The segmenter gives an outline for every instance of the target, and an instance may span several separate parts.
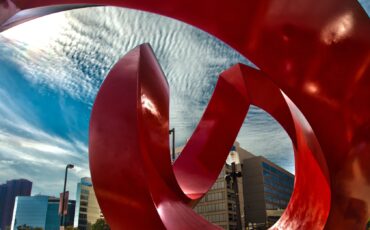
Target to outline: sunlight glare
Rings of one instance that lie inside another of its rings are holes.
[[[54,41],[60,37],[60,35],[63,31],[63,25],[66,25],[67,19],[64,13],[57,13],[50,15],[46,16],[26,22],[2,32],[1,35],[8,39],[23,43],[26,45],[36,49],[40,49],[45,48]]]

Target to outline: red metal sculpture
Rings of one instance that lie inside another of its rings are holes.
[[[210,102],[197,128],[172,168],[170,160],[168,135],[169,101],[168,87],[162,72],[149,46],[142,45],[123,57],[116,65],[105,80],[99,92],[94,105],[90,125],[90,162],[95,189],[103,210],[111,226],[116,229],[145,229],[150,227],[157,229],[212,229],[216,227],[209,224],[193,212],[190,207],[200,199],[210,188],[216,180],[247,113],[250,104],[256,105],[270,113],[286,130],[291,137],[296,154],[297,168],[296,188],[306,187],[303,191],[296,190],[292,196],[289,208],[277,226],[287,228],[300,229],[305,227],[312,228],[323,228],[330,210],[330,197],[329,180],[326,165],[319,145],[310,128],[293,104],[285,98],[279,89],[259,71],[240,64],[235,66],[221,74]],[[116,162],[130,162],[130,164],[123,164],[115,170],[105,170]],[[147,216],[151,221],[145,222],[137,222],[137,216]],[[120,178],[120,183],[113,184],[105,178]],[[303,175],[303,171],[312,175],[308,184]],[[127,201],[142,205],[134,206],[126,203]],[[314,192],[319,186],[321,193]],[[298,223],[291,219],[301,219]],[[132,164],[136,165],[134,172]],[[310,216],[306,214],[310,209]]]
[[[92,116],[91,143],[91,168],[94,185],[101,205],[109,222],[114,229],[166,228],[173,229],[194,229],[214,227],[190,211],[189,205],[201,197],[213,181],[225,156],[223,152],[236,134],[238,123],[245,116],[249,104],[256,104],[270,113],[281,123],[291,137],[294,144],[296,161],[296,178],[294,194],[284,215],[274,227],[278,229],[362,229],[370,215],[370,171],[367,166],[370,161],[370,32],[369,18],[356,0],[327,0],[318,2],[306,0],[289,1],[285,0],[260,1],[240,0],[229,2],[170,0],[147,1],[143,0],[7,0],[0,2],[0,23],[4,23],[2,29],[37,16],[49,13],[43,8],[33,15],[20,16],[7,22],[7,17],[22,9],[74,3],[112,5],[144,10],[172,17],[194,25],[220,38],[254,62],[264,73],[244,67],[234,67],[222,74],[213,97],[202,120],[181,157],[176,162],[172,171],[169,162],[168,137],[168,90],[159,67],[148,48],[139,48],[117,64],[109,76],[116,84],[105,82],[95,104],[110,108],[112,113],[100,110],[95,106]],[[120,74],[128,75],[132,88],[122,92]],[[224,115],[224,109],[231,105],[236,106],[235,120]],[[211,147],[214,142],[219,148],[210,157],[205,149]],[[239,103],[229,105],[228,94],[236,95]],[[224,145],[214,140],[226,132]],[[299,107],[312,128],[304,120],[292,102]],[[124,155],[118,151],[140,153]],[[222,125],[227,119],[234,124]],[[110,118],[112,123],[99,121]],[[132,188],[120,184],[132,184]],[[148,73],[156,78],[147,78]],[[280,88],[287,96],[280,94]],[[117,121],[118,129],[112,121]],[[126,131],[118,130],[126,127]]]

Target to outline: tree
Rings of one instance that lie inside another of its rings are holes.
[[[29,226],[25,224],[20,226],[19,227],[18,225],[17,230],[42,230],[44,229],[40,227],[36,227],[34,228]]]
[[[17,230],[31,230],[31,227],[25,224],[23,225],[21,225],[17,227]]]
[[[78,228],[74,228],[73,226],[68,226],[64,228],[66,229],[64,230],[78,230]]]
[[[110,228],[108,224],[106,223],[104,219],[99,219],[95,222],[96,223],[92,225],[92,230],[110,230]]]

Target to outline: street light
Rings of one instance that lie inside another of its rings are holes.
[[[236,208],[237,220],[237,229],[240,230],[242,229],[241,220],[240,206],[239,199],[239,194],[237,178],[242,176],[241,172],[236,171],[236,166],[235,162],[232,162],[231,167],[232,165],[232,172],[226,175],[225,178],[227,182],[231,181],[232,179],[233,183],[233,188],[235,195]]]
[[[64,215],[65,197],[66,187],[67,177],[67,173],[68,169],[70,169],[74,168],[74,165],[72,164],[68,164],[66,167],[65,171],[64,186],[62,198],[61,216],[61,221],[60,225],[63,226],[64,226]]]
[[[172,135],[172,159],[174,163],[176,157],[175,154],[175,128],[173,128],[169,130],[169,135],[173,134]]]

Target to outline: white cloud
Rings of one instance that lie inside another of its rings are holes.
[[[249,63],[246,59],[224,44],[203,32],[176,21],[150,14],[129,10],[106,7],[72,11],[54,16],[59,24],[51,32],[59,36],[48,36],[47,42],[39,43],[37,39],[28,40],[22,29],[11,36],[12,41],[5,41],[5,37],[0,37],[4,44],[9,44],[3,49],[12,55],[0,58],[9,62],[15,62],[27,81],[40,90],[40,94],[50,91],[56,92],[60,98],[71,98],[85,106],[90,110],[97,91],[104,77],[115,62],[128,51],[141,43],[150,42],[164,71],[170,86],[171,100],[171,127],[175,127],[177,144],[183,144],[196,126],[211,95],[219,74],[225,69],[238,62]],[[88,147],[82,137],[76,138],[75,133],[88,133],[87,129],[80,130],[75,117],[78,112],[72,113],[73,108],[70,108],[61,101],[56,101],[67,126],[64,136],[49,132],[42,126],[43,122],[34,111],[34,105],[25,100],[19,101],[0,86],[0,169],[0,178],[28,177],[36,182],[34,192],[49,192],[54,195],[61,189],[57,187],[62,183],[64,167],[68,163],[75,163],[75,168],[70,171],[72,183],[76,183],[80,177],[90,176],[87,159]],[[282,152],[288,152],[286,146],[290,147],[286,140],[264,115],[259,114],[256,123],[248,123],[248,132],[241,131],[240,139],[243,147],[255,149],[258,154],[269,154],[279,160]],[[32,26],[33,37],[45,36],[45,25],[50,25],[47,17],[36,26]],[[261,148],[266,145],[261,139],[268,137],[270,149]],[[265,126],[263,130],[258,129]]]
[[[3,117],[0,120],[0,183],[8,179],[19,178],[25,178],[34,182],[33,193],[41,193],[49,195],[57,195],[62,189],[58,187],[62,182],[62,178],[56,181],[56,178],[63,176],[65,166],[68,162],[76,165],[75,169],[71,171],[71,175],[69,187],[70,191],[75,191],[75,187],[80,177],[89,176],[89,168],[87,158],[87,154],[88,150],[87,145],[79,140],[68,140],[46,132],[39,125],[37,119],[33,120],[36,116],[30,105],[17,103],[16,99],[7,95],[3,89],[0,89],[0,95],[4,97],[0,101],[0,113]],[[74,192],[71,193],[72,197],[74,197]]]

